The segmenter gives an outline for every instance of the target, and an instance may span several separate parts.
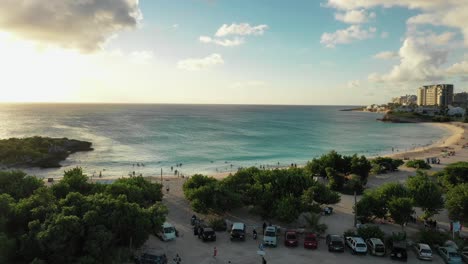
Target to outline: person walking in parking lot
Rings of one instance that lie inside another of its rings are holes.
[[[217,254],[217,249],[218,248],[214,247],[213,256],[213,258],[216,258]]]

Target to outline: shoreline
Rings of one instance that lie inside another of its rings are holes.
[[[378,157],[385,157],[396,158],[404,160],[415,159],[424,159],[434,157],[442,157],[442,151],[448,149],[452,151],[466,151],[468,157],[468,148],[462,148],[460,143],[464,138],[468,138],[467,131],[468,126],[466,124],[459,122],[452,122],[448,123],[420,123],[422,124],[440,128],[449,132],[449,134],[439,138],[434,142],[425,146],[419,146],[401,152],[389,153],[376,156],[368,155],[363,155],[370,159]],[[220,179],[224,178],[237,172],[237,168],[229,171],[206,173],[184,173],[185,177],[179,176],[175,176],[172,172],[170,173],[164,172],[162,176],[163,181],[174,179],[181,179],[189,177],[196,174],[201,174]],[[97,176],[88,175],[91,181],[94,182],[110,183],[120,178],[126,178],[131,176],[125,175],[110,174],[100,178]],[[155,180],[160,181],[161,175],[157,173],[143,175],[143,177]],[[53,178],[55,182],[60,180],[64,175],[59,176],[43,177],[43,180],[47,182],[47,178]],[[289,166],[271,166],[267,169],[282,169],[289,168]],[[297,167],[303,167],[307,164],[297,164]],[[34,173],[29,173],[27,174],[34,175]]]
[[[398,158],[404,160],[419,159],[423,159],[434,157],[441,157],[442,150],[448,149],[458,151],[462,150],[468,154],[468,148],[462,148],[462,144],[463,139],[468,138],[467,131],[467,127],[464,123],[456,122],[452,122],[448,123],[421,123],[440,128],[450,132],[450,134],[443,137],[431,144],[426,146],[418,147],[401,152],[382,155],[380,157]],[[207,173],[203,174],[218,179],[222,179],[237,171],[233,171],[231,172]],[[101,182],[112,181],[123,177],[121,176],[107,176],[104,178],[93,178],[92,181],[97,182]],[[168,181],[176,179],[183,179],[182,177],[178,177],[171,174],[162,174],[163,181]],[[149,175],[144,177],[152,180],[161,181],[161,175]],[[373,159],[379,156],[365,156],[369,159]],[[284,169],[290,166],[280,166],[279,169]],[[298,164],[298,167],[304,167],[306,164]],[[189,177],[198,173],[187,175]]]

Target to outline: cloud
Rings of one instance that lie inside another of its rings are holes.
[[[45,1],[31,0],[2,0],[0,3],[0,30],[12,33],[25,39],[37,41],[43,43],[61,46],[65,48],[76,49],[85,52],[91,52],[97,50],[109,38],[121,30],[135,28],[142,17],[139,7],[138,0],[49,0]]]
[[[348,88],[357,88],[361,86],[361,81],[359,80],[351,80],[353,81],[349,81],[347,84]]]
[[[177,65],[178,65],[179,70],[180,69],[191,71],[196,71],[210,68],[217,65],[223,65],[224,61],[221,55],[216,53],[215,53],[203,58],[192,58],[184,60],[179,61]]]
[[[264,33],[268,28],[268,26],[264,24],[255,26],[250,26],[250,24],[249,23],[245,23],[237,24],[234,23],[230,25],[224,24],[219,28],[215,34],[215,36],[219,37],[223,37],[231,35],[242,35],[240,36],[249,35],[263,35]]]
[[[385,51],[378,53],[373,56],[373,58],[378,59],[387,60],[394,59],[399,57],[397,52],[389,51]]]
[[[380,36],[381,36],[382,39],[385,39],[389,37],[389,33],[387,32],[382,32]]]
[[[245,43],[245,40],[242,38],[236,37],[232,39],[218,39],[212,38],[208,36],[200,36],[199,41],[203,43],[210,43],[226,47],[230,47],[237,46],[241,45]]]
[[[446,71],[448,75],[453,76],[457,76],[468,77],[468,60],[463,60],[465,61],[458,62],[450,66]]]
[[[366,10],[363,9],[359,10],[350,10],[343,12],[335,13],[335,19],[349,24],[359,24],[368,22],[371,19],[375,18],[376,14],[374,12],[368,13]]]
[[[442,80],[444,77],[443,72],[440,68],[443,64],[447,62],[448,50],[437,49],[427,44],[424,39],[420,39],[412,37],[408,37],[404,42],[399,51],[400,63],[394,66],[389,73],[383,74],[374,73],[369,75],[368,80],[375,82],[400,82],[423,81],[429,81]]]
[[[403,7],[411,9],[420,10],[421,13],[408,19],[407,23],[410,25],[427,24],[438,26],[444,26],[459,29],[464,36],[464,40],[465,46],[468,46],[468,1],[464,0],[382,0],[360,0],[356,1],[344,0],[328,0],[325,6],[344,11],[360,9],[368,9],[381,6],[385,8],[396,7]]]
[[[326,33],[322,34],[321,39],[321,43],[325,45],[326,47],[330,48],[334,47],[338,44],[347,44],[352,42],[356,40],[362,40],[372,38],[374,37],[376,31],[376,27],[371,27],[367,30],[362,28],[358,25],[352,25],[347,28],[342,30],[338,30],[333,33]]]

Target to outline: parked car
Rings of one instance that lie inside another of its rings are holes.
[[[245,241],[246,227],[244,223],[236,222],[238,223],[233,223],[231,230],[230,235],[231,240],[236,240],[234,239]]]
[[[203,240],[204,241],[216,241],[216,234],[214,230],[212,228],[208,227],[204,227],[204,229],[203,227],[200,234],[199,232],[199,238]]]
[[[166,254],[163,252],[156,252],[158,253],[148,254],[150,253],[145,253],[138,257],[135,257],[135,263],[140,264],[167,264],[168,262]]]
[[[312,233],[307,233],[305,234],[304,243],[304,248],[311,249],[317,249],[318,245],[318,242],[316,234]]]
[[[285,246],[292,247],[297,247],[298,245],[298,237],[296,231],[289,230],[285,232]]]
[[[166,241],[174,240],[176,237],[176,231],[173,225],[167,222],[165,222],[162,226],[161,230],[158,234],[158,236],[161,240]]]
[[[351,249],[353,254],[367,254],[367,246],[364,240],[360,237],[347,237],[345,238],[346,244],[350,249]]]
[[[438,250],[439,255],[441,256],[445,263],[450,264],[457,264],[462,263],[462,259],[460,254],[454,248],[450,247],[439,247]]]
[[[376,256],[385,256],[386,252],[386,249],[384,243],[378,238],[371,238],[366,240],[367,247],[370,254]]]
[[[269,246],[276,247],[277,245],[277,227],[275,226],[270,226],[266,227],[263,239],[263,243],[265,246]]]
[[[432,251],[429,245],[420,243],[418,243],[413,246],[413,250],[414,250],[417,257],[418,258],[422,260],[432,260],[433,256],[432,255]]]
[[[462,259],[466,262],[464,263],[468,263],[468,247],[464,247],[461,251],[461,255]]]
[[[328,249],[329,252],[333,251],[344,252],[344,246],[343,237],[338,235],[328,234],[326,237],[326,242]]]
[[[403,261],[407,261],[407,249],[406,242],[393,242],[391,246],[390,255],[391,259]]]

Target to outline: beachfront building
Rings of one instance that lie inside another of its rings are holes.
[[[403,95],[405,96],[401,96],[392,98],[392,103],[401,105],[405,106],[415,104],[417,100],[417,96],[415,95]]]
[[[454,86],[451,84],[438,84],[436,85],[432,85],[424,86],[418,89],[417,102],[418,106],[447,106],[453,104],[453,94]]]
[[[468,105],[468,93],[466,92],[460,92],[462,93],[458,93],[454,94],[453,104],[459,106],[463,106]]]

